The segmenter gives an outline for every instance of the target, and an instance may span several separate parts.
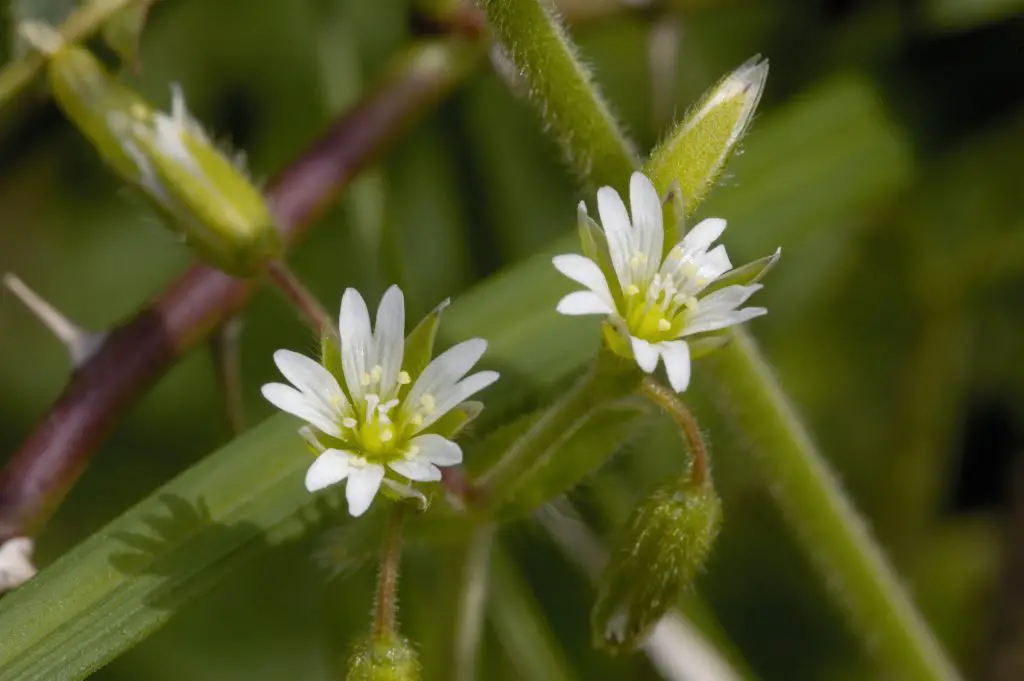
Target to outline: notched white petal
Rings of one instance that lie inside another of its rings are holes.
[[[343,295],[339,317],[339,335],[341,343],[341,351],[342,367],[347,387],[353,398],[360,399],[364,393],[360,378],[364,373],[368,373],[375,359],[372,355],[373,341],[370,325],[369,313],[364,300],[357,290],[348,287]]]
[[[341,435],[340,427],[336,419],[330,414],[325,412],[324,408],[318,401],[308,397],[291,386],[278,383],[272,383],[263,385],[260,392],[269,402],[280,409],[309,423],[325,433],[337,437]]]
[[[382,368],[379,391],[384,394],[389,393],[396,385],[398,374],[401,368],[404,351],[405,319],[404,297],[400,288],[393,285],[385,293],[378,308],[374,332],[375,360]]]
[[[669,382],[673,389],[678,393],[684,392],[687,388],[691,377],[691,365],[689,347],[685,341],[679,340],[659,343],[658,349],[664,363]]]
[[[409,443],[418,450],[416,456],[439,466],[450,466],[460,464],[463,459],[463,454],[459,445],[438,434],[427,434],[415,437]]]
[[[441,479],[441,471],[433,464],[427,461],[423,461],[416,459],[409,460],[399,460],[388,463],[389,467],[396,472],[414,482],[434,482]]]
[[[614,312],[613,307],[600,296],[592,291],[577,291],[567,295],[560,300],[556,307],[558,313],[569,316],[576,316],[596,314],[609,315]]]
[[[384,467],[378,464],[367,464],[352,467],[346,486],[346,496],[350,515],[357,517],[362,515],[370,506],[380,487],[385,474]]]
[[[567,277],[581,284],[612,306],[612,297],[608,283],[598,264],[589,258],[575,254],[556,255],[552,261],[556,269]]]
[[[305,485],[308,491],[315,492],[342,481],[349,476],[352,469],[351,464],[351,454],[341,450],[330,449],[322,453],[313,463],[307,471],[305,478]]]
[[[717,240],[723,233],[727,224],[726,220],[719,218],[706,218],[696,225],[692,230],[687,233],[682,242],[683,247],[688,251],[702,252],[707,250],[713,242]]]
[[[658,351],[652,344],[642,339],[630,336],[630,339],[634,355],[638,365],[641,369],[647,373],[652,373],[657,366],[658,360]]]
[[[651,181],[641,172],[633,172],[630,182],[630,198],[633,228],[638,252],[645,257],[644,275],[647,279],[656,272],[661,262],[664,234],[661,200]]]

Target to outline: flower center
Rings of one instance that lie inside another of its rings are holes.
[[[669,255],[660,273],[656,274],[648,281],[635,281],[625,288],[626,306],[625,321],[632,335],[652,343],[673,339],[679,336],[686,326],[688,318],[697,311],[699,304],[697,295],[709,282],[701,275],[697,266],[677,247]]]

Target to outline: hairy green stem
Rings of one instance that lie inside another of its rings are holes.
[[[735,341],[712,365],[716,387],[728,398],[725,408],[752,439],[777,502],[786,512],[806,550],[814,557],[828,584],[841,584],[838,594],[859,634],[873,645],[887,671],[900,678],[927,681],[957,679],[957,674],[899,584],[894,573],[808,437],[751,340],[740,330]],[[488,18],[522,78],[533,102],[577,169],[591,183],[622,187],[634,163],[634,151],[615,127],[604,102],[576,60],[574,48],[539,0],[480,0]],[[661,155],[644,169],[649,176],[660,178],[685,150]]]
[[[790,406],[753,340],[740,331],[732,343],[708,361],[718,397],[723,401],[723,410],[757,444],[753,449],[775,500],[795,528],[802,543],[858,631],[871,642],[875,655],[891,672],[898,672],[897,678],[930,681],[957,679],[958,675],[911,602],[890,565]]]
[[[542,116],[545,125],[557,140],[571,166],[585,182],[622,188],[636,164],[636,155],[630,143],[617,124],[607,103],[598,95],[588,72],[561,26],[553,17],[549,8],[536,0],[477,0],[519,77],[526,81],[528,94]]]

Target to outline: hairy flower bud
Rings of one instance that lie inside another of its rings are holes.
[[[421,677],[421,667],[416,653],[408,640],[396,634],[386,634],[381,637],[370,637],[357,644],[349,661],[346,681],[418,681]]]
[[[632,650],[646,634],[678,600],[682,592],[689,587],[704,564],[719,530],[722,517],[720,500],[711,484],[697,486],[688,482],[674,481],[658,488],[637,507],[622,528],[598,587],[598,595],[592,614],[592,633],[595,645],[617,653]]]
[[[169,218],[170,225],[200,257],[212,265],[236,276],[256,276],[265,262],[279,255],[283,246],[264,197],[226,155],[209,140],[197,122],[188,114],[181,91],[174,87],[171,115],[154,110],[144,99],[115,79],[89,51],[64,41],[52,28],[37,22],[25,22],[20,30],[48,59],[48,76],[55,102],[123,179],[136,186]]]

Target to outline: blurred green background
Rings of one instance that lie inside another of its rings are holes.
[[[722,75],[758,52],[772,62],[767,91],[743,149],[702,211],[731,221],[724,240],[737,263],[783,247],[783,259],[759,295],[772,314],[751,324],[791,396],[953,658],[969,678],[985,678],[994,658],[1009,538],[1024,531],[1008,524],[1013,472],[1024,454],[1024,8],[1017,0],[830,0],[679,0],[652,3],[562,0],[562,10],[615,111],[641,148],[650,148],[672,120]],[[486,65],[437,110],[421,121],[331,209],[293,254],[293,266],[332,309],[345,286],[357,286],[374,301],[391,281],[407,290],[410,319],[567,233],[582,194],[530,111]],[[193,112],[217,136],[246,151],[254,178],[271,177],[358,97],[417,29],[407,2],[350,0],[163,0],[155,5],[142,43],[142,72],[128,79],[161,106],[169,101],[168,82],[181,82]],[[0,132],[0,271],[13,271],[83,326],[102,330],[144,305],[186,266],[189,256],[136,198],[127,193],[51,105],[6,118]],[[326,540],[315,536],[274,550],[209,593],[149,640],[94,676],[106,680],[330,678],[369,619],[373,572],[368,566],[335,578],[316,556]],[[752,679],[880,679],[788,532],[729,425],[699,402],[695,407],[710,437],[727,523],[698,590],[714,617],[705,617]],[[197,350],[175,367],[117,428],[40,540],[43,565],[230,438],[208,354]],[[488,630],[483,652],[486,679],[540,678],[508,627],[524,627],[548,642],[565,679],[659,679],[642,655],[611,660],[589,647],[590,587],[537,527],[525,522],[504,532],[501,540],[525,579],[519,591],[496,571],[494,588],[529,607]],[[70,372],[62,349],[9,294],[0,295],[0,458],[15,450],[58,393]],[[410,551],[402,587],[402,627],[419,646],[428,679],[448,679],[453,602],[460,586],[461,553]],[[656,428],[571,495],[596,525],[611,528],[645,490],[681,465],[673,432]],[[246,314],[241,350],[251,422],[271,414],[256,389],[274,374],[269,354],[278,347],[313,350],[314,341],[276,294],[262,291]]]

